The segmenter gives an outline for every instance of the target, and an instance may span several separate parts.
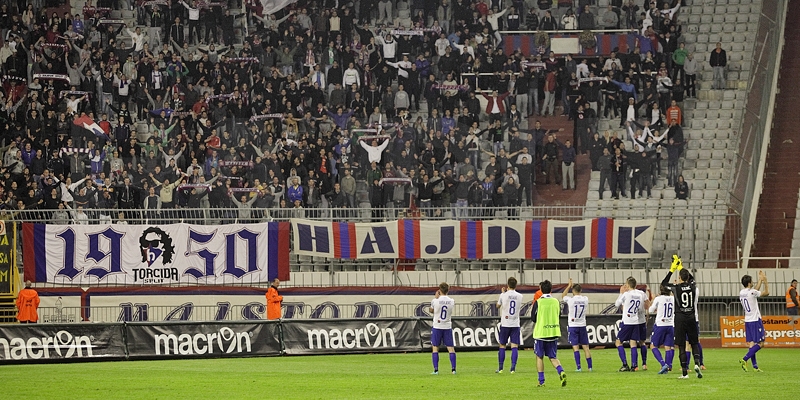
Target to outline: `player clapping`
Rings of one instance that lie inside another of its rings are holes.
[[[432,300],[429,312],[433,313],[433,323],[431,335],[432,355],[432,359],[434,370],[433,375],[438,374],[438,370],[439,358],[438,349],[440,345],[444,344],[448,350],[453,374],[456,374],[456,357],[453,338],[451,317],[455,303],[453,299],[447,296],[449,290],[449,286],[446,282],[442,282],[435,294],[435,298]]]
[[[757,365],[756,354],[764,344],[765,338],[765,332],[757,298],[764,296],[768,296],[769,292],[766,276],[763,271],[759,271],[758,276],[758,282],[753,288],[752,277],[748,275],[743,276],[741,281],[744,288],[740,291],[739,298],[745,312],[745,331],[746,339],[749,349],[743,359],[739,360],[742,369],[747,373],[747,361],[752,360],[753,371],[761,372]],[[761,290],[763,283],[763,292]]]
[[[506,351],[506,345],[510,340],[512,351],[510,373],[515,373],[515,369],[518,357],[518,347],[520,343],[520,325],[519,312],[520,308],[523,303],[523,296],[515,290],[517,283],[516,278],[510,277],[507,282],[507,287],[502,288],[502,293],[498,299],[497,308],[501,310],[501,317],[499,335],[499,342],[498,359],[499,367],[496,373],[502,373],[503,369]]]
[[[589,301],[587,297],[582,295],[582,288],[580,284],[574,285],[572,279],[570,278],[567,286],[562,294],[562,299],[566,302],[568,309],[568,341],[572,345],[576,366],[576,372],[582,372],[579,347],[583,347],[589,371],[592,371],[592,360],[586,324],[586,313],[588,309]]]
[[[644,339],[641,336],[642,328],[640,325],[640,310],[642,307],[646,308],[649,301],[645,293],[640,290],[636,289],[636,281],[634,277],[629,277],[626,282],[620,289],[620,295],[615,303],[617,307],[622,307],[622,323],[617,336],[616,344],[622,364],[619,372],[625,372],[629,371],[633,372],[638,371],[638,355],[637,342]],[[629,367],[624,348],[624,342],[629,342],[631,349],[631,363]],[[646,332],[646,324],[643,332]]]
[[[659,296],[655,298],[649,309],[650,314],[656,313],[655,325],[651,338],[651,349],[657,361],[662,365],[659,374],[665,374],[672,369],[672,364],[674,357],[674,300],[669,289],[661,285]],[[662,358],[659,347],[663,345],[665,349],[666,360]]]

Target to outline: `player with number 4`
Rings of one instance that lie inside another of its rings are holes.
[[[453,299],[447,296],[449,289],[449,285],[445,282],[441,282],[434,298],[431,302],[429,310],[433,315],[433,324],[431,333],[432,359],[434,370],[432,374],[438,375],[439,353],[439,346],[443,344],[448,349],[452,370],[452,374],[456,374],[456,357],[453,338],[451,317],[455,303]]]
[[[752,277],[748,275],[743,276],[741,282],[744,287],[740,292],[739,298],[745,313],[745,333],[746,339],[749,349],[744,358],[739,360],[742,369],[747,373],[747,361],[751,359],[754,372],[762,372],[758,367],[756,357],[756,353],[763,347],[765,340],[765,331],[759,307],[757,298],[769,295],[768,285],[766,276],[762,271],[758,271],[758,282],[753,288]]]
[[[682,261],[677,255],[673,255],[673,259],[669,272],[660,284],[667,288],[673,293],[675,306],[674,327],[674,341],[675,347],[679,352],[682,374],[678,379],[687,379],[689,360],[686,354],[683,350],[687,341],[690,343],[695,364],[694,368],[697,378],[703,377],[700,367],[699,336],[698,327],[695,317],[696,304],[695,297],[697,293],[695,279],[687,269],[683,268]],[[678,271],[678,283],[674,284],[670,282],[672,274]]]
[[[573,284],[573,280],[570,278],[567,286],[562,294],[563,301],[567,304],[568,310],[568,341],[572,345],[576,366],[576,372],[581,372],[580,348],[582,347],[584,351],[589,371],[593,370],[591,352],[589,346],[588,332],[586,326],[586,314],[588,307],[589,301],[587,297],[582,295],[582,288],[580,284]]]
[[[510,373],[514,375],[518,357],[518,347],[521,339],[519,311],[522,304],[523,295],[519,293],[515,290],[517,283],[516,277],[509,277],[507,283],[507,287],[502,287],[502,293],[498,299],[497,308],[501,310],[501,317],[499,333],[499,337],[498,362],[499,366],[495,373],[502,373],[503,371],[506,352],[506,344],[510,342],[512,351]]]

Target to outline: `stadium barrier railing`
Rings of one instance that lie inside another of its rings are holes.
[[[85,322],[98,323],[129,322],[159,322],[182,321],[198,322],[221,321],[237,322],[258,321],[265,319],[265,308],[263,304],[251,303],[245,306],[194,306],[187,303],[173,306],[151,306],[137,309],[128,304],[117,306],[55,307],[39,307],[40,322],[44,324],[64,324]],[[376,320],[388,318],[430,318],[427,307],[420,307],[420,303],[378,304],[379,315],[368,312],[356,312],[363,304],[337,304],[335,308],[317,307],[316,314],[310,305],[305,305],[299,309],[293,308],[290,315],[283,314],[285,320],[349,320],[353,319]],[[739,299],[734,297],[701,297],[698,303],[698,315],[701,335],[716,336],[720,333],[719,317],[724,316],[738,316],[743,315]],[[453,311],[453,316],[461,318],[498,317],[498,311],[494,304],[476,303],[457,303]],[[785,315],[785,305],[782,298],[774,296],[760,299],[759,304],[763,315]],[[590,303],[587,315],[608,315],[619,319],[618,309],[611,304]],[[520,317],[530,318],[530,307],[525,306],[520,311]],[[561,314],[566,315],[566,309]]]

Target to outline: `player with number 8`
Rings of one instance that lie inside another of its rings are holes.
[[[497,308],[501,310],[501,317],[498,341],[499,345],[498,354],[498,362],[499,366],[495,373],[502,373],[503,371],[506,349],[506,344],[510,341],[512,350],[510,374],[514,374],[518,358],[518,347],[521,342],[519,309],[523,302],[523,296],[515,290],[517,283],[516,278],[510,277],[507,282],[507,286],[501,289],[502,293],[498,299]]]

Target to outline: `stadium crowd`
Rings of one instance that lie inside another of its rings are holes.
[[[0,4],[2,86],[0,114],[3,148],[0,193],[3,207],[10,210],[49,210],[41,215],[57,222],[88,222],[84,209],[99,209],[107,221],[127,218],[129,210],[141,209],[154,219],[171,212],[184,214],[200,208],[240,208],[239,219],[260,219],[271,209],[357,208],[368,203],[372,208],[421,206],[436,213],[451,204],[454,216],[466,216],[465,207],[514,207],[531,204],[534,184],[561,183],[563,189],[575,189],[574,172],[577,154],[589,154],[593,170],[601,171],[601,196],[607,180],[614,196],[649,192],[666,157],[669,184],[678,186],[678,162],[685,141],[681,128],[683,99],[695,96],[696,63],[685,49],[676,16],[681,2],[611,1],[607,10],[597,10],[588,0],[490,1],[361,0],[355,4],[337,1],[301,1],[267,14],[260,2],[149,1],[132,4],[136,20],[112,19],[110,13],[122,3],[88,0],[80,15],[49,13],[51,3],[18,1]],[[634,28],[639,45],[627,54],[578,58],[504,52],[499,31]],[[576,122],[571,136],[544,128],[538,120],[529,128],[527,117],[557,115],[556,98],[561,112]],[[620,117],[620,131],[597,132],[597,119]]]

